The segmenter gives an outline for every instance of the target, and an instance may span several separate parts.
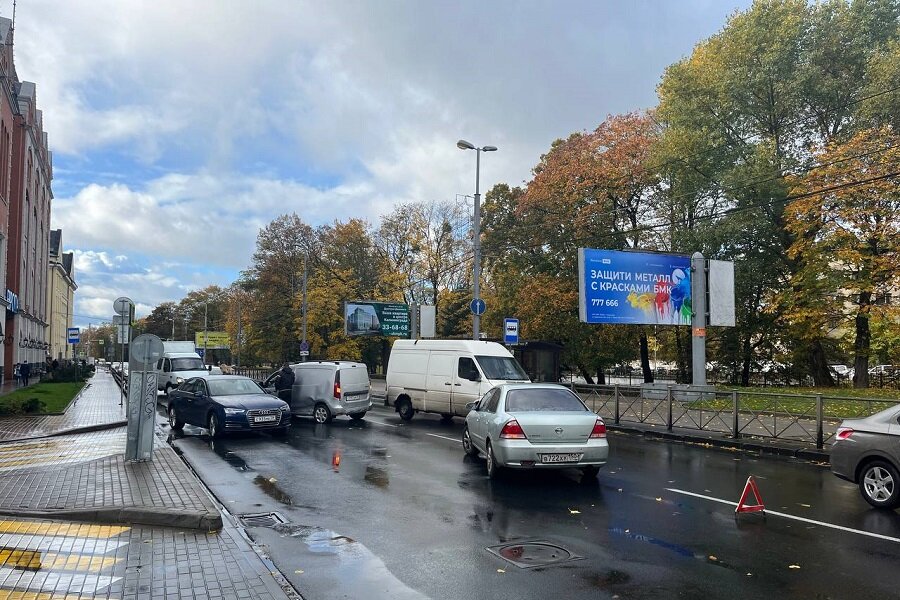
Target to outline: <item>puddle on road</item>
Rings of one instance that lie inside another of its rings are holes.
[[[392,574],[382,561],[360,542],[331,530],[301,525],[279,525],[273,528],[282,536],[295,538],[303,542],[311,553],[331,556],[333,561],[320,573],[341,582],[342,592],[347,597],[357,598],[370,597],[373,589],[379,589],[385,593],[380,597],[389,597],[396,600],[426,600],[427,597],[407,586]]]
[[[219,443],[211,441],[210,444],[211,449],[231,466],[239,471],[251,471],[253,470],[242,458],[226,448],[226,447],[219,442]]]
[[[278,487],[276,482],[269,478],[264,477],[261,475],[257,475],[253,481],[265,493],[277,501],[288,506],[293,505],[292,497]]]
[[[387,488],[389,485],[389,476],[386,470],[384,469],[372,466],[366,466],[364,478],[366,482],[381,488]]]
[[[622,536],[633,540],[647,543],[664,548],[685,557],[696,559],[718,567],[725,568],[742,574],[745,572],[737,566],[721,560],[715,556],[695,552],[686,547],[649,536],[632,532],[628,529],[616,528],[608,528],[611,534]]]

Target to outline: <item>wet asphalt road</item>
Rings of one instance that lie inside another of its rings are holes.
[[[755,457],[732,452],[611,433],[609,463],[595,481],[584,482],[579,471],[511,472],[495,483],[487,479],[483,461],[466,458],[459,442],[464,421],[443,424],[435,415],[418,415],[408,424],[380,406],[358,424],[343,417],[326,426],[298,418],[286,439],[251,434],[210,441],[203,430],[189,427],[173,441],[227,509],[234,514],[278,510],[290,523],[276,528],[250,527],[248,531],[305,598],[511,598],[803,598],[900,597],[900,514],[869,509],[854,486],[836,479],[826,467],[803,461]],[[735,519],[733,506],[666,490],[672,488],[736,502],[748,474],[757,478],[766,508],[807,519],[898,538],[887,540],[776,516],[743,515]],[[542,567],[522,569],[486,550],[509,542],[527,543],[506,553],[549,558],[575,555],[577,559]],[[566,549],[561,552],[526,544],[543,540]]]

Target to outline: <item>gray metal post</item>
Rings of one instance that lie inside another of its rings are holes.
[[[302,285],[302,341],[304,349],[307,345],[307,292],[308,270],[308,251],[304,258],[304,267]],[[305,355],[300,358],[305,363],[307,359],[307,356]]]
[[[409,333],[410,339],[416,340],[419,339],[419,327],[418,323],[419,319],[419,305],[416,303],[414,303],[409,305],[410,315],[410,331]]]
[[[618,384],[614,384],[614,411],[615,409],[614,418],[614,423],[618,425],[620,421],[620,403],[619,388]]]
[[[823,449],[824,445],[823,413],[824,411],[823,402],[823,398],[821,394],[816,394],[816,422],[817,426],[816,439],[816,445],[817,449]]]
[[[732,427],[733,431],[733,436],[736,440],[739,435],[739,401],[738,392],[736,391],[732,391],[733,417]]]
[[[667,431],[672,431],[673,425],[673,400],[672,387],[670,384],[667,388],[667,402],[668,406],[667,413]]]
[[[474,253],[474,264],[473,275],[474,279],[473,292],[474,299],[480,298],[481,247],[480,234],[480,223],[481,215],[479,179],[480,181],[480,158],[481,148],[476,148],[476,188],[474,199],[473,231]],[[473,313],[473,340],[479,340],[480,334],[480,315]]]
[[[696,252],[692,255],[691,264],[691,287],[692,317],[691,321],[692,339],[692,379],[693,385],[706,385],[706,329],[707,323],[706,290],[707,286],[706,277],[706,261],[702,253]]]

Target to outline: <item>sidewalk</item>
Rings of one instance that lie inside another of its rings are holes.
[[[93,378],[64,416],[0,419],[0,431],[18,436],[20,440],[0,444],[0,513],[13,516],[74,519],[108,523],[163,525],[209,530],[219,529],[223,526],[220,512],[194,474],[165,442],[157,439],[152,462],[132,463],[124,461],[126,428],[121,425],[125,409],[119,406],[119,390],[109,373],[99,372]],[[76,427],[102,430],[66,435],[57,435]]]
[[[0,418],[0,442],[36,438],[83,430],[126,425],[126,406],[120,406],[120,393],[111,376],[105,372],[98,372],[75,399],[63,415],[33,416],[23,416]],[[0,393],[5,394],[17,389],[14,382],[3,383]]]

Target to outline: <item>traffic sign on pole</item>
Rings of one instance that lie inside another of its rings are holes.
[[[486,305],[484,300],[479,298],[474,298],[470,303],[470,309],[473,314],[478,315],[482,315],[486,309]]]
[[[506,318],[504,321],[504,344],[517,344],[519,340],[519,320],[515,318]]]
[[[76,327],[74,328],[67,328],[67,332],[68,344],[78,344],[80,341],[80,329]]]

